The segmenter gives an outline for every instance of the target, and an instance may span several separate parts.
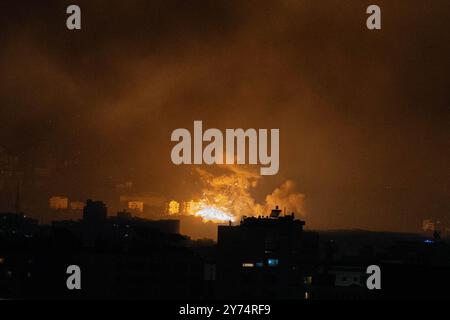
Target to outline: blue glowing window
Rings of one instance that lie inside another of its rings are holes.
[[[273,267],[273,266],[277,266],[279,262],[279,260],[277,259],[269,258],[268,261],[268,266]]]
[[[258,262],[254,265],[256,265],[256,267],[263,267],[264,266],[263,262]]]

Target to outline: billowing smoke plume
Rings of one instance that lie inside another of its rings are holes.
[[[302,217],[305,214],[303,209],[304,195],[296,191],[296,187],[294,182],[290,180],[285,181],[282,185],[278,187],[270,194],[265,197],[265,204],[258,203],[252,196],[251,191],[257,187],[261,177],[258,173],[243,166],[222,166],[223,174],[216,175],[203,169],[196,170],[200,177],[204,187],[203,186],[200,202],[210,207],[216,208],[233,216],[238,220],[242,216],[250,216],[267,215],[277,204],[282,210],[286,209],[287,213],[294,212]]]
[[[266,196],[266,209],[275,207],[277,205],[282,209],[286,209],[286,211],[296,213],[304,216],[305,214],[303,206],[304,200],[304,195],[295,191],[296,187],[295,182],[291,180],[287,180],[279,187],[274,190],[271,194]]]

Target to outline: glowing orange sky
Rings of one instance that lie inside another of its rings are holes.
[[[450,161],[448,72],[450,60],[448,1],[376,1],[382,7],[383,30],[370,33],[365,27],[365,1],[232,1],[228,0],[188,1],[109,1],[107,10],[104,1],[77,1],[83,12],[83,30],[70,33],[65,28],[65,3],[49,0],[45,6],[36,1],[3,1],[0,5],[0,84],[0,144],[9,152],[20,156],[27,171],[34,166],[49,167],[53,173],[45,186],[24,185],[23,201],[48,201],[48,194],[63,194],[82,200],[90,197],[107,201],[118,197],[112,190],[117,183],[132,181],[138,190],[157,192],[169,198],[191,198],[203,188],[191,168],[177,167],[170,162],[170,134],[173,129],[190,126],[194,120],[203,120],[205,126],[219,128],[280,128],[280,170],[279,175],[262,179],[253,197],[259,201],[288,179],[295,181],[300,192],[306,195],[305,202],[309,226],[331,228],[360,228],[398,230],[417,230],[423,218],[437,218],[446,221],[450,207],[449,165]]]

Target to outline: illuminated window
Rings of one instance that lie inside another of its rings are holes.
[[[263,267],[264,266],[263,262],[258,262],[254,265],[257,267]]]
[[[0,264],[3,264],[5,262],[5,258],[1,257],[0,258]]]
[[[173,200],[169,202],[168,207],[168,212],[170,215],[179,214],[180,210],[180,205],[177,201]]]
[[[144,209],[144,202],[142,201],[129,201],[128,204],[128,209],[131,209],[142,213]]]
[[[309,292],[305,292],[305,298],[306,300],[310,299],[310,293]]]
[[[305,278],[305,284],[312,284],[312,276],[308,276],[306,277]]]
[[[253,263],[245,262],[246,263],[242,263],[242,267],[254,267],[254,264]]]
[[[270,258],[268,260],[268,264],[270,267],[277,266],[278,266],[279,262],[279,260],[278,259]]]

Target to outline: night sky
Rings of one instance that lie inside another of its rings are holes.
[[[140,190],[175,198],[189,197],[199,189],[191,166],[174,166],[170,159],[170,133],[177,128],[192,128],[194,120],[202,120],[205,128],[280,128],[280,170],[278,175],[263,177],[253,195],[257,200],[288,179],[295,181],[298,190],[305,195],[307,223],[312,228],[361,228],[375,230],[418,231],[424,218],[438,219],[450,226],[450,2],[446,0],[359,1],[317,0],[250,1],[214,0],[192,1],[181,0],[137,1],[7,1],[0,2],[0,146],[20,158],[22,167],[47,166],[53,168],[49,185],[33,187],[29,194],[61,193],[79,199],[112,197],[109,193],[115,184],[132,180]],[[66,30],[66,6],[75,3],[82,9],[82,31]],[[382,9],[382,30],[370,31],[366,28],[366,7],[377,3]]]

